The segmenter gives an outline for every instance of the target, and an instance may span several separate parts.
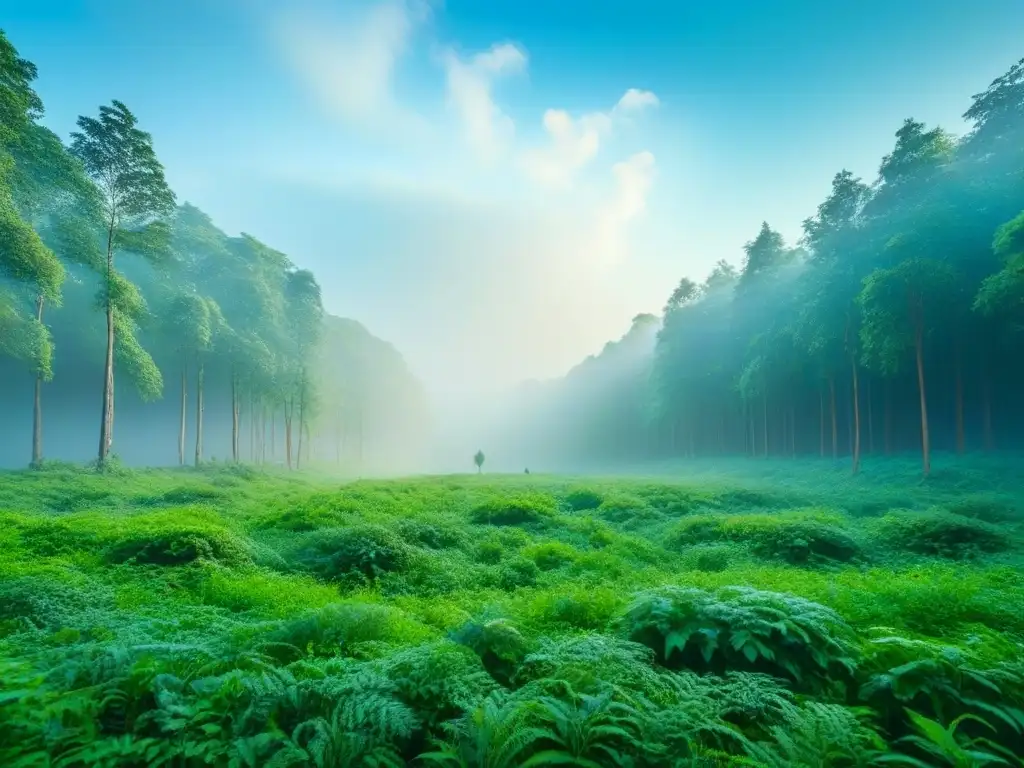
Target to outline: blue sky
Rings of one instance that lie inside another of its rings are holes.
[[[128,103],[151,134],[179,198],[200,205],[228,232],[249,231],[318,273],[330,311],[355,318],[398,345],[423,378],[454,393],[560,372],[624,331],[637,311],[656,311],[681,275],[701,278],[719,257],[739,262],[742,245],[765,219],[791,239],[824,196],[834,173],[845,166],[870,180],[903,117],[911,116],[961,133],[968,100],[1023,55],[1024,1],[903,0],[732,2],[425,0],[176,0],[172,3],[113,0],[0,0],[2,26],[22,53],[38,64],[49,126],[66,136],[78,116],[115,97]]]

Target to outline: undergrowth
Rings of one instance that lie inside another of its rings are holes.
[[[90,471],[61,464],[0,476],[0,765],[7,766],[478,766],[717,766],[1020,765],[1024,747],[1024,592],[1020,485],[978,463],[941,482],[921,483],[892,469],[879,481],[806,465],[801,480],[766,467],[760,480],[722,473],[697,479],[636,478],[454,477],[339,483],[313,476],[222,467],[193,471]]]

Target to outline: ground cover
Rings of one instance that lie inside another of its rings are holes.
[[[96,472],[64,466],[0,475],[0,764],[7,766],[395,766],[408,765],[854,766],[899,761],[920,766],[1018,764],[1024,749],[1024,483],[1015,463],[979,460],[942,468],[922,482],[912,462],[874,462],[856,479],[825,462],[685,466],[633,477],[455,476],[345,482],[310,474],[261,472],[244,467]]]

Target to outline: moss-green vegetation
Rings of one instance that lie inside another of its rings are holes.
[[[0,759],[4,766],[54,765],[401,766],[418,760],[454,766],[575,765],[686,766],[847,766],[881,764],[900,754],[926,765],[984,765],[988,755],[1016,765],[1024,749],[1024,523],[1014,482],[981,464],[922,485],[908,468],[888,469],[885,485],[806,465],[767,484],[725,474],[699,479],[564,479],[538,476],[433,478],[340,484],[310,477],[240,471],[93,473],[67,468],[3,475],[0,482]]]

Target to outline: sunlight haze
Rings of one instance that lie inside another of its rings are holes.
[[[685,274],[701,279],[718,258],[737,263],[764,218],[792,241],[841,166],[871,180],[900,120],[908,115],[961,132],[968,94],[1006,68],[1024,24],[1024,5],[989,0],[983,27],[962,3],[860,3],[857,13],[808,1],[777,3],[769,14],[760,3],[539,3],[525,2],[223,2],[133,3],[119,0],[0,2],[5,26],[40,71],[38,90],[48,107],[45,122],[61,135],[111,94],[130,103],[153,138],[178,196],[205,209],[229,232],[246,231],[281,248],[319,276],[327,311],[356,319],[400,349],[429,388],[452,395],[487,392],[525,379],[555,377],[626,330],[637,312],[659,313],[669,287]]]

